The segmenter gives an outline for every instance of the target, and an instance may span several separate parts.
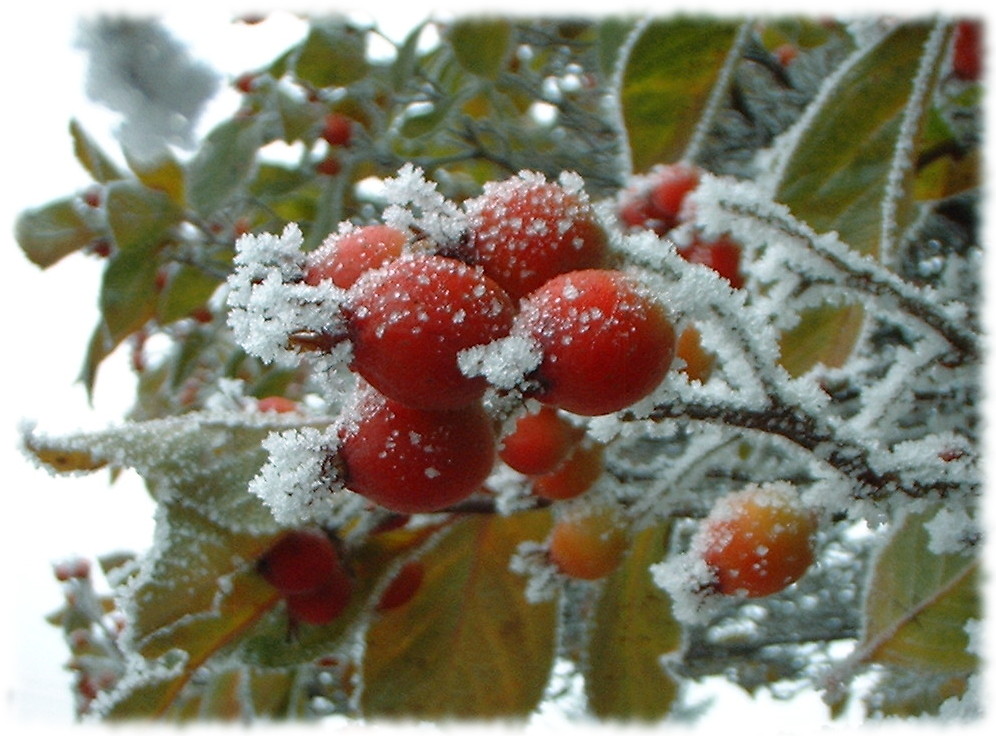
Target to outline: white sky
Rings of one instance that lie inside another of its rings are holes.
[[[231,14],[280,7],[309,8],[309,3],[212,3],[178,0],[172,3],[79,4],[22,1],[7,6],[0,32],[4,76],[2,137],[4,178],[0,209],[3,238],[0,260],[7,287],[0,290],[5,339],[4,384],[7,390],[0,428],[0,460],[4,469],[6,502],[2,515],[7,581],[3,610],[7,619],[0,638],[0,719],[52,730],[67,730],[73,724],[69,674],[62,669],[68,653],[58,631],[44,622],[42,617],[60,605],[61,592],[51,573],[51,562],[80,554],[91,557],[118,549],[144,550],[152,538],[151,507],[138,480],[127,476],[111,487],[105,474],[73,478],[54,478],[26,463],[17,448],[17,422],[22,418],[38,419],[43,427],[73,429],[82,426],[102,426],[118,420],[130,405],[133,382],[123,359],[113,360],[101,370],[94,407],[88,407],[82,387],[74,382],[97,314],[95,302],[102,263],[76,254],[43,273],[28,262],[16,247],[11,234],[16,213],[85,187],[89,179],[73,158],[66,126],[73,116],[109,147],[110,114],[90,108],[83,92],[84,58],[72,47],[76,19],[84,11],[149,10],[161,15],[168,6],[175,30],[191,41],[193,53],[229,77],[270,60],[294,41],[294,23],[282,24],[282,33],[263,34],[227,23]],[[519,0],[501,3],[394,4],[378,1],[335,5],[336,9],[362,5],[389,31],[404,30],[434,7],[547,13],[598,12],[648,8],[664,13],[675,9],[808,12],[891,11],[905,13],[934,9],[916,2],[846,3],[611,3],[559,0],[538,4]],[[741,731],[804,732],[822,708],[813,698],[773,719],[761,716],[745,696],[734,694],[711,723],[735,723]],[[982,2],[945,3],[943,13],[982,12]],[[218,110],[221,115],[234,109],[234,93]]]

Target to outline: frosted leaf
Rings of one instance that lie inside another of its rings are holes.
[[[526,541],[519,544],[514,554],[509,559],[509,571],[526,577],[525,596],[527,601],[534,604],[546,602],[555,599],[561,589],[561,581],[559,573],[548,557],[546,544],[540,542]]]
[[[334,424],[324,430],[308,427],[272,433],[263,442],[263,447],[269,454],[269,459],[249,485],[249,491],[260,498],[271,511],[275,520],[282,525],[293,526],[308,523],[328,523],[335,518],[341,504],[340,497],[347,496],[340,473],[335,463],[335,452],[339,445],[338,426]]]
[[[463,350],[457,355],[458,364],[462,373],[469,377],[482,376],[493,386],[503,389],[512,389],[522,384],[525,377],[539,366],[542,360],[542,351],[535,342],[523,336],[509,335],[486,344],[475,346]]]
[[[180,649],[174,649],[155,660],[150,660],[134,653],[128,654],[125,663],[124,672],[110,691],[100,691],[91,705],[90,712],[95,716],[107,716],[117,704],[125,700],[139,689],[146,688],[173,680],[181,676],[187,663],[188,656],[186,652]]]
[[[928,550],[937,555],[966,553],[967,541],[981,538],[982,530],[967,508],[943,508],[929,521],[923,524],[930,536]]]

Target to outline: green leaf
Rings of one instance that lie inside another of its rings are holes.
[[[506,517],[484,515],[463,519],[424,557],[426,572],[419,594],[402,608],[390,611],[372,623],[366,636],[361,707],[367,716],[405,717],[436,720],[442,718],[511,718],[527,716],[541,700],[553,660],[556,615],[553,603],[529,603],[524,597],[524,578],[508,570],[509,558],[521,541],[542,539],[550,528],[548,512],[529,512]]]
[[[181,206],[185,200],[183,167],[170,153],[164,153],[158,158],[151,161],[142,160],[126,155],[129,166],[140,182],[150,189],[164,192],[174,204]]]
[[[117,250],[108,261],[102,280],[99,304],[103,320],[111,340],[115,345],[140,328],[155,315],[156,299],[156,275],[159,267],[158,261],[142,248]]]
[[[365,35],[361,31],[336,21],[315,22],[302,45],[294,66],[295,74],[300,80],[318,88],[347,86],[363,78],[369,69],[365,54]]]
[[[634,30],[636,23],[631,19],[616,17],[609,17],[600,21],[597,26],[597,44],[599,69],[602,76],[606,79],[612,79],[619,61],[620,53],[628,37]]]
[[[168,194],[131,181],[117,181],[107,185],[106,208],[108,224],[115,242],[120,251],[138,251],[141,256],[151,261],[152,251],[164,242],[173,226],[181,221],[183,213]]]
[[[680,160],[690,143],[736,37],[740,24],[730,21],[681,17],[672,20],[651,22],[642,32],[629,54],[623,75],[620,99],[632,157],[632,170],[643,172],[655,164]]]
[[[183,264],[176,273],[172,275],[159,296],[156,315],[160,324],[166,324],[187,317],[198,308],[203,307],[218,287],[219,280],[202,269]]]
[[[397,51],[397,55],[391,66],[390,75],[392,86],[397,91],[404,89],[411,79],[416,67],[418,56],[418,43],[422,32],[427,23],[423,22],[413,28],[407,35]]]
[[[812,118],[792,150],[774,198],[790,207],[794,215],[819,231],[837,231],[842,240],[861,253],[878,256],[882,231],[883,202],[889,189],[889,177],[905,108],[910,96],[925,42],[931,31],[931,25],[919,23],[901,23],[870,50],[852,66],[817,107],[811,108]]]
[[[833,368],[841,367],[848,359],[855,345],[862,326],[864,311],[860,303],[843,307],[826,305],[802,311],[799,323],[780,337],[780,363],[794,377],[800,376],[818,364]]]
[[[200,215],[208,218],[244,188],[254,169],[256,154],[263,141],[259,118],[254,116],[247,118],[234,118],[220,124],[206,138],[197,154],[188,165],[186,188],[188,204]]]
[[[124,175],[103,151],[86,133],[76,120],[71,120],[70,125],[70,133],[73,139],[74,153],[79,161],[96,182],[106,183],[115,180],[124,178]]]
[[[894,532],[875,562],[864,604],[865,628],[859,648],[863,660],[890,664],[913,670],[928,672],[971,673],[979,667],[979,656],[968,651],[969,639],[965,627],[968,622],[982,620],[980,561],[977,557],[955,553],[935,554],[929,550],[930,536],[925,524],[936,512],[910,513]]]
[[[670,526],[662,525],[643,530],[635,538],[623,564],[606,582],[595,614],[594,625],[590,633],[589,666],[585,674],[585,686],[590,708],[600,719],[658,720],[667,715],[678,694],[677,682],[661,667],[660,656],[676,651],[681,645],[681,626],[672,616],[670,598],[653,582],[648,567],[664,557]]]
[[[509,49],[512,27],[509,21],[497,18],[486,19],[465,19],[454,22],[448,29],[446,37],[451,45],[455,58],[462,67],[473,74],[492,80],[497,78],[503,66]]]
[[[99,237],[99,233],[90,226],[75,205],[73,197],[54,201],[37,209],[27,210],[20,215],[15,223],[15,237],[22,250],[31,262],[42,268],[46,268],[54,264],[67,255],[83,248]]]

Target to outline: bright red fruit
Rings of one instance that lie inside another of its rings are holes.
[[[469,217],[474,261],[516,301],[538,287],[553,276],[575,270],[602,266],[606,256],[606,235],[596,221],[591,206],[583,193],[571,191],[537,174],[522,173],[517,177],[485,184],[483,194],[466,202],[465,207]]]
[[[352,594],[353,586],[352,579],[345,572],[330,579],[319,588],[306,592],[286,596],[288,614],[292,621],[315,625],[324,625],[330,623],[341,615],[349,604]]]
[[[625,408],[649,394],[662,380],[671,364],[675,350],[675,334],[672,326],[659,303],[633,279],[620,271],[593,269],[565,274],[551,279],[524,300],[511,332],[532,340],[542,349],[543,357],[540,366],[528,377],[539,385],[531,394],[540,401],[577,414],[592,416],[611,413]]]
[[[305,270],[305,282],[315,286],[324,280],[329,280],[338,287],[348,289],[365,272],[382,266],[400,256],[407,241],[407,235],[396,228],[385,225],[376,224],[359,227],[347,234],[330,236],[320,247],[308,255]]]
[[[391,400],[368,388],[363,390],[352,417],[342,425],[339,453],[347,488],[390,510],[405,513],[421,513],[438,511],[463,500],[479,489],[490,473],[496,457],[496,442],[491,420],[479,402],[449,411],[430,411],[411,408]]]
[[[325,118],[322,130],[320,135],[331,145],[338,146],[348,146],[351,141],[352,135],[352,126],[353,122],[351,118],[341,113],[330,113]]]
[[[432,255],[421,255],[395,260],[382,268],[367,272],[352,287],[345,309],[347,328],[353,347],[353,369],[376,389],[393,400],[413,407],[436,410],[457,408],[474,402],[483,395],[487,382],[481,377],[468,378],[460,371],[457,356],[463,349],[488,343],[507,334],[513,320],[513,306],[506,293],[480,270],[453,259]]]
[[[726,235],[712,241],[695,240],[689,245],[678,249],[678,254],[691,263],[701,264],[707,266],[715,271],[729,282],[732,287],[738,289],[743,287],[744,279],[740,269],[741,253],[741,246]]]
[[[424,578],[425,572],[424,565],[420,562],[414,561],[406,564],[400,569],[384,591],[376,607],[377,611],[382,612],[398,608],[409,602],[418,591]]]
[[[259,558],[255,569],[265,580],[284,594],[297,594],[317,589],[331,580],[344,574],[337,549],[331,539],[323,531],[310,529],[291,530],[284,535]]]
[[[543,406],[538,411],[521,416],[516,422],[514,429],[501,440],[499,451],[500,458],[511,468],[526,475],[539,475],[551,472],[565,460],[583,435],[583,430],[575,426],[570,422],[553,407]]]
[[[704,520],[693,548],[701,550],[702,557],[714,573],[715,590],[726,595],[742,593],[750,597],[766,596],[782,590],[800,578],[814,562],[813,541],[817,523],[812,514],[801,506],[795,492],[787,485],[771,484],[763,486],[751,486],[721,499]]]
[[[604,468],[603,453],[603,446],[596,443],[588,445],[583,444],[577,447],[567,460],[554,470],[533,479],[532,493],[536,496],[552,500],[564,500],[577,497],[591,488],[601,475]]]
[[[676,163],[655,167],[648,175],[648,180],[640,190],[630,192],[623,198],[618,215],[625,225],[632,228],[639,227],[652,229],[661,236],[679,224],[687,195],[699,185],[702,170],[690,164]]]
[[[982,42],[983,30],[981,22],[975,21],[961,21],[956,26],[954,34],[952,58],[952,70],[956,77],[968,81],[978,81],[982,75]]]

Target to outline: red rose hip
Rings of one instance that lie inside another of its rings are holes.
[[[524,300],[511,334],[527,337],[539,346],[543,354],[541,365],[528,377],[538,385],[530,392],[540,401],[580,415],[595,416],[619,411],[648,395],[662,380],[671,364],[675,350],[674,330],[661,305],[632,278],[620,271],[593,269],[564,274],[550,280]]]

